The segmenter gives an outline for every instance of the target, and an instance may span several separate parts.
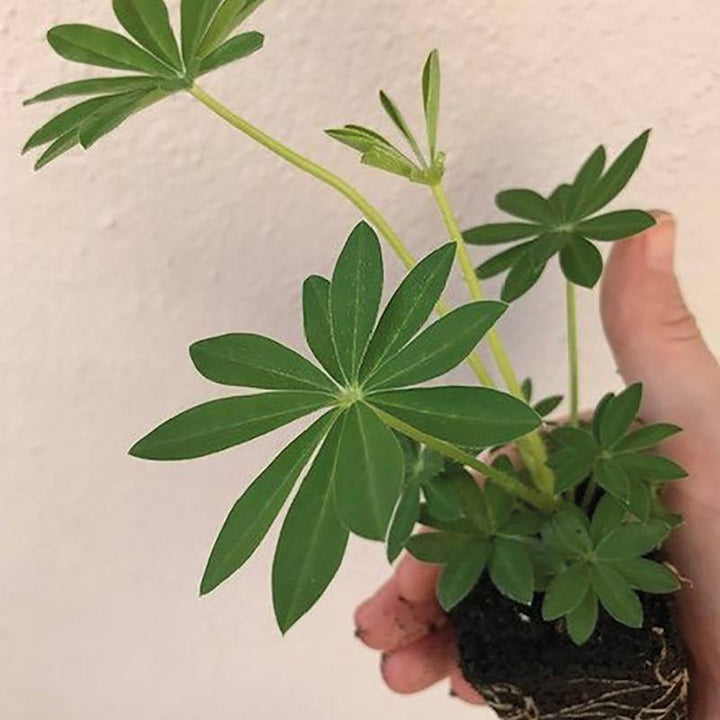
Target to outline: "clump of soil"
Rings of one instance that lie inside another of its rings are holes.
[[[526,608],[502,596],[485,575],[470,595],[451,612],[451,619],[456,630],[462,669],[466,678],[484,697],[503,720],[688,720],[687,698],[689,678],[685,653],[676,624],[673,596],[641,595],[645,613],[645,626],[638,630],[621,625],[602,611],[596,632],[586,645],[577,648],[563,631],[562,622],[548,624],[541,617],[541,597],[537,595],[533,606]]]

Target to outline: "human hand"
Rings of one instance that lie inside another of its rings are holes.
[[[685,430],[665,443],[662,451],[682,464],[689,472],[689,478],[668,488],[668,505],[685,516],[686,523],[669,544],[670,559],[694,584],[679,594],[680,620],[692,663],[692,720],[712,720],[720,715],[720,573],[720,367],[705,344],[685,304],[674,271],[675,223],[669,214],[655,213],[659,224],[635,238],[615,244],[606,269],[601,296],[602,320],[622,376],[627,383],[641,381],[645,386],[642,418],[648,422],[673,422]],[[371,648],[382,651],[381,673],[390,688],[401,693],[414,693],[449,677],[452,693],[471,703],[480,704],[483,700],[464,680],[458,667],[453,633],[435,598],[436,567],[405,557],[391,578],[376,595],[357,608],[355,619],[358,636]]]

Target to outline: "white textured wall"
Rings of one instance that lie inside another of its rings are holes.
[[[192,372],[185,350],[192,340],[231,330],[262,331],[299,346],[299,288],[304,275],[327,270],[357,214],[339,198],[247,142],[187,97],[176,97],[144,114],[86,156],[76,155],[35,176],[17,149],[49,108],[21,109],[20,100],[49,84],[84,74],[54,57],[42,41],[44,29],[55,22],[110,21],[109,0],[3,0],[0,10],[1,136],[0,145],[0,475],[3,487],[0,517],[0,717],[21,720],[147,719],[176,720],[295,717],[325,719],[478,717],[478,710],[463,709],[441,688],[414,699],[394,697],[377,681],[376,659],[352,638],[351,609],[386,573],[379,548],[356,543],[338,581],[317,610],[284,640],[274,629],[268,593],[272,541],[236,579],[202,602],[194,592],[213,536],[233,501],[289,432],[207,460],[177,465],[153,465],[132,460],[124,453],[132,441],[162,418],[217,392]],[[681,219],[680,266],[688,294],[715,349],[720,347],[719,218],[720,6],[712,0],[447,0],[443,4],[427,0],[270,0],[251,24],[269,35],[266,51],[207,80],[207,87],[264,127],[353,179],[377,201],[418,251],[427,250],[444,235],[423,190],[360,168],[351,154],[323,137],[321,128],[347,121],[380,121],[374,92],[383,83],[415,111],[419,67],[431,46],[441,48],[446,82],[443,143],[449,151],[449,187],[465,224],[491,218],[494,190],[520,182],[547,189],[566,177],[598,140],[616,149],[648,125],[656,128],[647,162],[624,201],[673,209]],[[503,330],[521,373],[533,373],[542,392],[564,388],[564,339],[559,278],[553,274],[505,320]],[[588,402],[618,382],[596,316],[596,298],[588,292],[581,305],[585,394]]]

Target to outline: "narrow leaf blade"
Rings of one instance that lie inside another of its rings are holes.
[[[335,413],[329,413],[317,421],[284,449],[250,486],[237,502],[228,516],[212,550],[201,584],[201,595],[209,593],[231,576],[250,558],[264,538],[291,492],[303,469],[335,420]]]
[[[478,582],[484,571],[487,564],[490,552],[489,544],[485,541],[477,541],[469,543],[462,557],[458,557],[447,564],[438,578],[437,589],[438,601],[443,609],[448,612],[464,599]]]
[[[272,573],[273,601],[277,622],[282,632],[286,633],[319,599],[332,581],[340,566],[346,549],[349,533],[337,518],[334,501],[333,479],[336,474],[338,445],[336,424],[328,435],[290,507],[282,527],[275,554]]]
[[[330,287],[329,281],[319,276],[312,276],[305,281],[303,288],[303,312],[305,337],[309,347],[315,357],[325,370],[338,382],[343,381],[343,373],[339,365],[333,339],[329,305]]]
[[[134,445],[129,454],[145,459],[166,461],[191,459],[206,456],[242,444],[331,404],[329,397],[320,393],[300,392],[273,392],[249,396],[226,398],[209,402],[186,411],[164,423]]]
[[[338,387],[321,371],[296,352],[269,338],[251,334],[229,334],[195,343],[190,349],[191,357],[196,368],[204,377],[214,382],[225,385],[278,390],[302,390],[336,392]]]
[[[261,33],[255,32],[248,32],[229,39],[210,53],[200,62],[199,69],[199,74],[204,74],[223,66],[241,59],[248,57],[261,49],[264,44],[264,37]]]
[[[609,213],[583,221],[577,227],[578,232],[589,238],[602,241],[612,241],[625,239],[643,232],[656,224],[654,217],[648,213],[638,210],[623,210]]]

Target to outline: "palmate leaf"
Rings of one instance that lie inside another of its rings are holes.
[[[631,585],[634,589],[651,594],[664,594],[676,592],[681,586],[677,574],[666,566],[645,558],[630,558],[616,564],[615,568]]]
[[[504,393],[487,388],[450,386],[434,388],[420,388],[376,393],[368,397],[368,402],[404,422],[439,439],[467,447],[488,447],[514,440],[538,428],[542,422],[537,414],[522,401]]]
[[[599,610],[597,596],[594,590],[590,588],[581,603],[566,616],[566,624],[569,636],[576,645],[584,645],[593,633],[597,625]]]
[[[186,411],[164,423],[133,446],[129,453],[138,458],[167,461],[198,458],[242,444],[316,411],[333,404],[332,398],[323,393],[303,392],[272,392],[249,396],[225,398],[209,402]]]
[[[347,545],[349,534],[337,517],[332,479],[336,477],[339,449],[338,438],[339,426],[335,425],[329,433],[290,507],[282,527],[274,559],[272,572],[273,600],[276,618],[281,631],[285,633],[316,603],[331,582],[340,566]]]
[[[381,251],[377,235],[367,223],[362,222],[352,232],[341,254],[334,271],[330,291],[330,319],[337,357],[345,378],[351,382],[356,381],[365,352],[377,318],[383,286],[383,268]]]
[[[642,399],[642,386],[639,382],[631,385],[618,395],[609,399],[603,410],[599,423],[599,438],[603,448],[612,448],[626,433],[637,416]]]
[[[402,451],[392,432],[380,421],[372,410],[358,402],[345,412],[339,423],[337,460],[333,479],[336,495],[336,502],[339,518],[353,533],[372,540],[384,540],[394,508],[398,500],[404,473],[404,467]]]
[[[633,590],[630,584],[624,577],[607,565],[595,565],[592,570],[592,586],[602,605],[613,618],[623,624],[633,628],[640,628],[643,623],[643,608],[637,595]]]
[[[543,618],[547,621],[552,621],[570,613],[580,605],[590,589],[591,581],[591,570],[589,565],[585,563],[578,563],[571,566],[553,579],[545,594],[542,609]]]
[[[63,57],[74,62],[121,70],[139,71],[152,75],[172,78],[177,77],[177,72],[171,67],[159,60],[142,48],[118,33],[84,24],[68,24],[54,27],[48,33],[47,38],[49,43],[56,52]]]
[[[367,378],[366,383],[368,390],[395,388],[419,384],[444,374],[463,362],[507,309],[506,304],[490,301],[481,301],[458,308],[438,320]]]
[[[255,551],[264,538],[291,492],[303,469],[337,417],[336,413],[330,412],[318,420],[283,450],[253,483],[237,502],[228,516],[212,550],[201,584],[201,595],[209,593],[239,569]]]
[[[527,189],[514,189],[501,192],[496,197],[497,207],[525,222],[493,223],[470,229],[463,233],[467,244],[490,245],[507,243],[530,238],[539,238],[510,249],[488,260],[477,269],[479,278],[490,277],[508,271],[503,291],[503,300],[510,302],[520,297],[536,284],[550,259],[559,254],[561,269],[570,282],[588,288],[595,287],[602,273],[604,261],[591,241],[614,241],[632,236],[652,226],[656,222],[651,215],[639,210],[619,211],[593,216],[603,207],[614,199],[625,187],[637,168],[645,150],[649,133],[644,133],[625,150],[603,175],[607,154],[602,146],[596,149],[577,174],[573,183],[559,185],[547,199],[535,191]],[[540,238],[565,235],[565,241],[553,244],[539,243]]]
[[[189,351],[198,371],[209,380],[225,385],[280,390],[301,390],[320,391],[335,394],[339,389],[326,375],[299,354],[275,341],[262,336],[250,334],[231,334],[196,342]]]
[[[428,319],[440,298],[449,276],[455,256],[456,248],[455,243],[450,243],[433,252],[416,265],[406,277],[392,297],[385,309],[374,332],[363,361],[360,379],[366,379],[378,366],[401,350],[416,334]]]
[[[521,604],[528,605],[532,603],[534,592],[534,574],[528,551],[521,541],[510,539],[500,538],[494,544],[489,566],[491,580],[501,593]]]
[[[615,448],[618,453],[633,452],[654,448],[666,439],[680,432],[681,428],[673,424],[659,423],[658,424],[648,425],[631,432],[618,442]]]
[[[113,0],[113,6],[115,14],[121,24],[130,35],[142,46],[160,60],[176,70],[182,72],[183,64],[173,30],[171,26],[168,10],[164,0]]]
[[[457,558],[463,557],[469,545],[472,541],[471,537],[465,534],[449,532],[431,532],[412,536],[406,546],[411,555],[422,562],[434,564],[445,564]]]

